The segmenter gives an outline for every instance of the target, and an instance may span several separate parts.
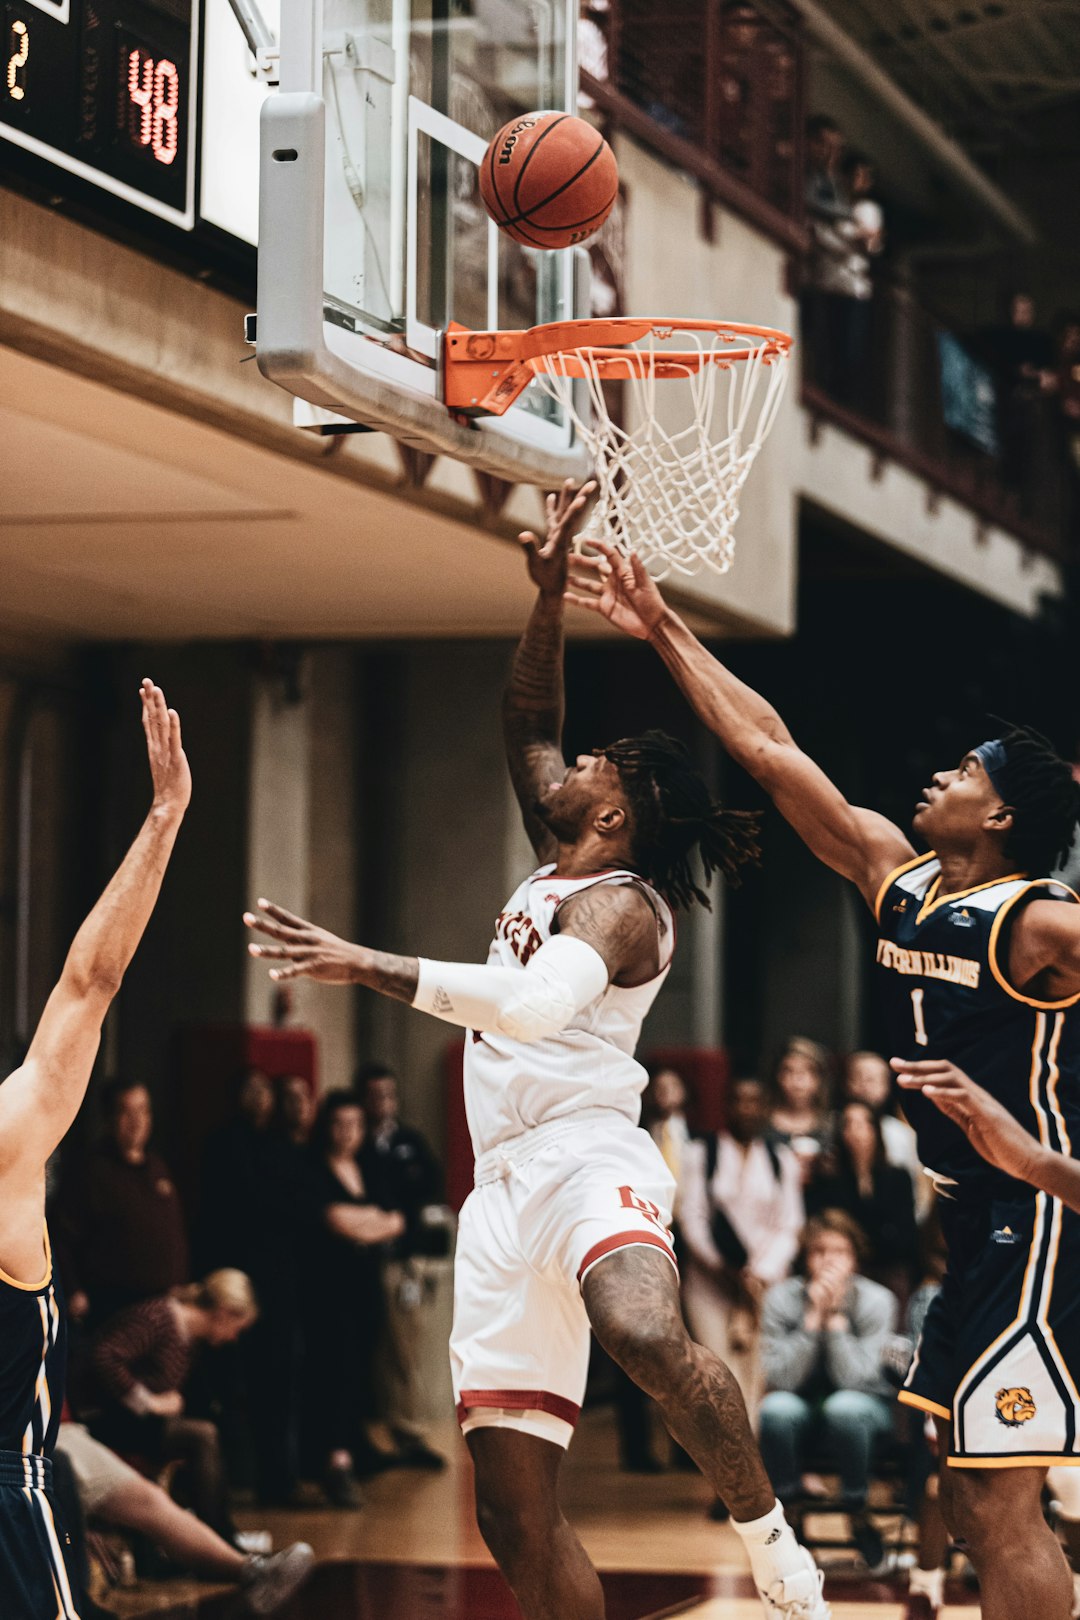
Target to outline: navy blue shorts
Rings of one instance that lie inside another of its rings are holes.
[[[899,1400],[951,1422],[950,1466],[969,1468],[1080,1465],[1080,1399],[1076,1379],[1080,1372],[1080,1217],[1043,1193],[1033,1191],[1016,1199],[972,1202],[941,1200],[939,1210],[950,1257],[941,1293],[931,1304],[914,1359]]]
[[[78,1620],[68,1562],[70,1541],[57,1519],[51,1496],[51,1462],[44,1458],[0,1450],[0,1612],[5,1620]]]

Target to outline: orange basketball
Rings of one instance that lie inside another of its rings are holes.
[[[536,248],[564,248],[586,241],[606,220],[615,202],[618,189],[618,170],[613,152],[600,133],[584,120],[559,111],[527,113],[505,124],[490,143],[480,169],[480,189],[484,205],[494,222],[517,242]]]

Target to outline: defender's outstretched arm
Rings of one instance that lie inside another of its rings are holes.
[[[503,702],[504,738],[510,774],[530,841],[539,857],[547,859],[554,851],[554,840],[537,815],[535,807],[544,789],[563,779],[567,768],[561,751],[564,710],[563,661],[563,599],[566,585],[569,547],[594,484],[577,489],[570,480],[559,493],[547,496],[547,533],[543,543],[529,530],[519,535],[526,552],[529,575],[538,588],[538,596],[524,634],[516,650]]]
[[[568,601],[602,615],[630,635],[651,642],[702,721],[715,733],[733,759],[758,781],[802,839],[823,862],[854,882],[872,905],[883,877],[915,853],[901,830],[879,814],[850,805],[820,767],[799,748],[775,708],[716,659],[666,603],[638,557],[619,552],[605,543],[596,543],[597,558],[574,558]]]
[[[146,679],[141,686],[143,721],[153,785],[153,800],[149,814],[121,866],[76,935],[59,980],[49,998],[24,1063],[0,1086],[0,1189],[28,1186],[40,1179],[42,1168],[69,1128],[82,1103],[99,1043],[102,1023],[151,915],[190,795],[191,783],[177,712],[167,709],[162,690]]]
[[[962,1071],[947,1060],[909,1061],[895,1058],[891,1062],[902,1089],[922,1091],[942,1113],[962,1129],[977,1152],[992,1166],[1057,1198],[1080,1213],[1080,1163],[1048,1147],[1032,1136],[1006,1108]]]

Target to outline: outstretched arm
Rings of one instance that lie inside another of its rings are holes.
[[[910,1061],[893,1058],[892,1063],[902,1089],[921,1091],[942,1113],[962,1129],[977,1152],[994,1167],[1061,1200],[1072,1209],[1080,1212],[1080,1163],[1050,1148],[1031,1135],[999,1102],[953,1064],[945,1060]]]
[[[577,490],[569,480],[560,493],[547,496],[547,534],[543,543],[529,530],[519,536],[525,549],[530,577],[539,591],[524,634],[516,650],[503,702],[504,739],[511,778],[530,840],[538,856],[545,860],[554,853],[554,840],[537,815],[535,806],[546,788],[562,780],[567,769],[561,749],[564,712],[563,661],[563,605],[569,549],[581,515],[595,485],[588,484]]]
[[[639,559],[598,542],[598,557],[575,559],[568,600],[604,616],[628,634],[652,643],[699,717],[720,740],[731,757],[760,783],[782,814],[818,858],[855,884],[872,905],[883,877],[915,853],[899,828],[877,813],[850,805],[822,769],[799,748],[775,708],[710,654],[665,601]]]
[[[656,917],[650,903],[636,886],[603,885],[574,897],[561,910],[559,932],[531,955],[525,969],[494,964],[450,963],[389,954],[346,941],[268,901],[260,899],[258,913],[244,913],[244,924],[273,943],[250,943],[249,954],[270,962],[270,977],[279,981],[305,977],[326,983],[360,985],[409,1004],[460,1027],[501,1034],[522,1041],[535,1041],[563,1029],[613,982],[638,983],[659,971],[659,944]]]
[[[75,937],[59,981],[50,996],[24,1062],[0,1088],[0,1204],[4,1188],[13,1192],[36,1182],[47,1159],[65,1135],[82,1103],[98,1046],[103,1021],[151,915],[189,798],[191,783],[176,712],[167,709],[162,691],[147,679],[141,687],[143,718],[153,785],[153,801],[148,817],[118,871]]]

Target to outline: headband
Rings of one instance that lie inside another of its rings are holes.
[[[972,751],[974,755],[980,762],[996,791],[1005,799],[1007,795],[1002,779],[1002,773],[1008,762],[1007,752],[1004,742],[998,738],[984,742]]]

